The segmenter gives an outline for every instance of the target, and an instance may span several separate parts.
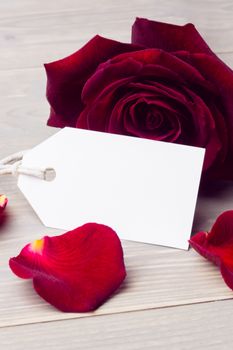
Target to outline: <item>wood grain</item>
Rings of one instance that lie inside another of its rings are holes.
[[[48,1],[12,0],[8,2],[2,1],[0,5],[0,44],[2,49],[0,59],[0,70],[9,69],[35,67],[42,66],[43,63],[63,57],[75,51],[94,35],[98,34],[121,41],[130,42],[131,26],[136,16],[143,17],[179,24],[184,24],[192,21],[215,52],[228,52],[233,51],[233,4],[231,0],[212,0],[189,2],[182,0],[159,0],[155,1],[147,0],[143,1],[137,0],[132,0],[128,3],[123,0],[115,2],[107,0],[63,1],[50,2]]]
[[[35,324],[24,326],[0,329],[0,341],[3,349],[12,350],[20,350],[27,349],[40,350],[43,348],[54,350],[87,350],[85,349],[106,350],[112,349],[121,350],[128,350],[155,349],[164,350],[168,349],[181,350],[194,350],[198,349],[213,350],[228,350],[232,348],[233,336],[231,326],[233,322],[233,301],[225,301],[223,302],[214,302],[203,304],[182,306],[180,307],[126,313],[81,319]]]

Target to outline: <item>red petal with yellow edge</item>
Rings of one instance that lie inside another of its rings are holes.
[[[59,309],[66,312],[84,312],[93,310],[97,308],[116,291],[126,277],[126,272],[125,268],[121,243],[116,233],[109,227],[94,223],[89,223],[59,236],[50,237],[46,236],[39,240],[25,246],[17,257],[11,258],[9,262],[10,267],[15,274],[22,278],[32,278],[35,290],[41,297],[54,306]]]
[[[6,196],[2,194],[0,196],[0,217],[3,212],[8,202],[8,200]]]
[[[200,232],[194,235],[189,241],[192,247],[201,255],[218,266],[221,272],[223,278],[227,285],[233,290],[233,210],[230,210],[223,213],[218,217],[211,230],[210,233]]]

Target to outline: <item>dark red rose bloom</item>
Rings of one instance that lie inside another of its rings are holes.
[[[229,287],[233,290],[233,210],[231,210],[223,213],[218,217],[211,230],[210,233],[200,232],[194,235],[189,241],[192,247],[201,255],[218,266],[224,280]]]
[[[110,297],[121,284],[125,278],[126,274],[123,257],[123,253],[120,241],[116,233],[109,227],[102,225],[93,223],[89,223],[59,236],[50,237],[46,236],[39,240],[25,246],[17,257],[11,258],[9,263],[12,270],[16,275],[22,278],[28,279],[32,278],[34,287],[37,293],[48,302],[60,310],[68,312],[84,312],[93,310],[100,306],[106,299]]]
[[[137,19],[132,28],[132,44],[125,44],[96,36],[77,52],[67,58],[45,65],[48,80],[47,87],[47,96],[51,109],[48,125],[61,127],[68,126],[122,134],[202,147],[206,148],[204,169],[208,175],[233,180],[233,71],[222,62],[210,49],[192,24],[181,26],[151,21],[144,19]]]

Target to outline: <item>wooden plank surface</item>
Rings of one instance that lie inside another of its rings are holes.
[[[87,350],[85,349],[106,350],[112,349],[121,350],[130,350],[155,349],[164,350],[168,349],[177,350],[195,350],[199,349],[212,350],[228,350],[232,349],[233,337],[232,327],[233,319],[233,301],[225,301],[223,302],[213,302],[202,304],[137,312],[126,313],[81,319],[45,323],[41,323],[17,327],[12,327],[0,329],[0,342],[3,349],[14,350],[23,350],[27,349],[40,350],[44,348],[52,350]]]
[[[123,241],[128,276],[125,284],[110,300],[94,313],[86,314],[68,314],[60,313],[38,297],[34,292],[30,281],[22,281],[12,274],[8,266],[8,259],[17,254],[25,244],[46,234],[53,235],[61,231],[44,227],[17,188],[16,179],[8,176],[0,178],[0,192],[6,193],[10,200],[4,220],[0,227],[0,344],[3,349],[38,349],[42,346],[46,349],[156,349],[197,349],[195,348],[229,349],[232,342],[231,328],[233,303],[231,290],[226,287],[216,267],[205,261],[192,250],[187,252],[168,248]],[[45,86],[46,82],[43,63],[66,56],[79,48],[96,33],[121,41],[129,41],[131,24],[136,16],[181,24],[193,22],[211,46],[227,64],[233,67],[233,4],[231,0],[212,0],[189,2],[182,0],[144,0],[133,0],[129,2],[108,0],[58,0],[54,1],[36,0],[11,0],[0,2],[0,43],[1,47],[0,62],[0,158],[15,151],[32,147],[58,130],[46,126],[49,108],[45,98]],[[208,230],[219,213],[233,207],[233,183],[212,184],[199,195],[194,222],[193,231]]]
[[[123,245],[128,275],[125,283],[116,295],[95,312],[88,314],[65,314],[54,309],[37,296],[32,287],[31,281],[21,280],[12,274],[8,266],[9,258],[18,254],[21,248],[26,244],[45,235],[52,235],[57,234],[61,231],[43,227],[36,215],[17,188],[14,178],[8,178],[0,187],[9,197],[10,203],[5,220],[1,228],[2,235],[0,241],[1,260],[0,269],[1,282],[0,305],[0,327],[55,320],[84,317],[105,314],[117,313],[135,310],[141,310],[194,303],[232,298],[232,291],[224,284],[217,268],[203,259],[192,250],[186,251],[126,241],[123,241]],[[201,217],[201,224],[211,225],[211,220],[215,215],[217,200],[210,199],[209,204],[203,197],[201,205],[209,207],[208,216],[206,211],[206,218]],[[227,202],[225,195],[224,205],[226,209],[231,206],[233,194],[233,186],[229,186],[227,193],[230,194]],[[11,302],[6,304],[7,299]],[[199,209],[203,215],[203,210]],[[197,216],[197,226],[199,220]]]
[[[233,4],[231,0],[210,0],[190,2],[183,0],[159,0],[155,1],[147,0],[135,0],[128,2],[124,0],[115,1],[103,0],[98,1],[94,0],[78,1],[74,0],[50,2],[46,0],[39,1],[23,0],[11,0],[9,1],[1,1],[0,8],[0,43],[1,47],[0,70],[7,69],[38,67],[44,63],[67,55],[75,51],[97,33],[107,37],[126,42],[130,41],[131,26],[136,16],[150,18],[180,24],[184,24],[188,22],[193,22],[215,52],[233,52]]]

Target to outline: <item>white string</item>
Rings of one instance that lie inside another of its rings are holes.
[[[48,176],[46,176],[49,171],[54,170],[51,168],[28,168],[23,166],[22,163],[23,156],[25,155],[28,150],[23,150],[25,151],[18,152],[4,158],[0,161],[0,175],[2,175],[11,174],[16,176],[20,174],[23,174],[36,177],[42,179],[46,180]]]

